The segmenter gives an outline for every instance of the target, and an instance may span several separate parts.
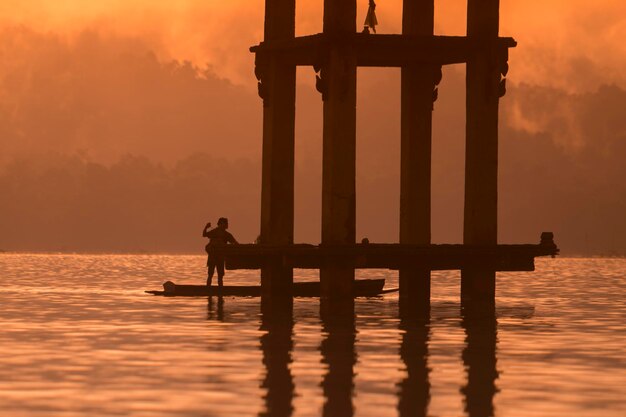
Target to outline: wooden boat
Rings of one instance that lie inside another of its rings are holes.
[[[172,296],[207,296],[211,293],[213,295],[257,297],[261,295],[261,288],[259,285],[251,286],[223,286],[218,295],[218,286],[212,286],[210,293],[207,285],[179,285],[167,280],[167,282],[163,284],[164,290],[160,291],[144,291],[147,293],[155,295]],[[391,292],[397,291],[397,288],[383,290],[385,279],[364,279],[362,280],[355,280],[354,292],[357,297],[375,296]],[[297,297],[320,297],[320,281],[316,282],[295,282],[293,285],[293,295]]]

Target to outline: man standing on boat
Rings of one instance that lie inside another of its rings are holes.
[[[218,220],[217,227],[212,230],[210,221],[205,227],[202,236],[210,239],[205,248],[208,254],[207,265],[208,269],[207,286],[210,291],[213,276],[216,268],[217,268],[218,278],[218,288],[220,292],[223,285],[223,278],[225,274],[224,260],[223,256],[220,252],[220,248],[228,244],[236,244],[238,243],[231,233],[227,232],[228,226],[228,219],[223,217]]]

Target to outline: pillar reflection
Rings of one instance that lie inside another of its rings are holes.
[[[430,338],[430,314],[422,309],[412,308],[401,303],[400,308],[400,321],[399,328],[402,333],[402,339],[400,347],[400,356],[406,368],[407,375],[398,385],[398,416],[403,417],[413,417],[426,416],[430,399],[430,384],[429,379],[430,369],[428,365],[428,346]]]
[[[349,417],[354,415],[353,397],[354,393],[354,366],[358,360],[355,348],[356,333],[354,307],[354,303],[349,301],[335,304],[332,300],[322,299],[320,312],[322,321],[323,339],[320,346],[320,350],[322,357],[322,363],[328,367],[321,384],[325,401],[323,408],[323,417]]]
[[[209,295],[208,299],[207,310],[207,319],[210,320],[224,321],[224,300],[222,296],[218,296],[214,297]]]
[[[261,300],[261,321],[260,330],[265,332],[260,338],[260,345],[263,356],[263,361],[266,371],[265,375],[261,382],[261,387],[267,391],[264,397],[265,409],[258,414],[263,417],[287,417],[293,414],[293,400],[295,387],[290,368],[292,361],[294,320],[293,319],[293,300],[291,296]]]
[[[487,417],[494,416],[494,408],[493,401],[495,394],[499,391],[496,384],[499,374],[497,368],[497,323],[495,312],[490,305],[485,308],[475,306],[463,306],[461,323],[466,335],[462,358],[467,375],[467,384],[460,389],[464,396],[465,410],[469,417]]]

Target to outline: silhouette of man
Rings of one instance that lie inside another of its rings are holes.
[[[218,277],[218,287],[220,291],[223,285],[223,278],[225,274],[224,265],[224,260],[223,256],[220,252],[220,248],[228,244],[236,244],[238,243],[231,233],[227,232],[228,226],[228,219],[223,217],[218,220],[217,227],[211,230],[211,222],[207,223],[203,231],[203,237],[206,237],[210,239],[205,248],[208,254],[207,265],[208,269],[207,284],[210,290],[215,269],[217,269]]]
[[[366,17],[364,24],[364,28],[362,33],[370,33],[370,28],[376,34],[376,27],[378,23],[377,17],[375,12],[376,6],[374,0],[369,0],[369,5]]]

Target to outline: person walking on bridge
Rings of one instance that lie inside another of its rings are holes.
[[[205,248],[208,255],[207,264],[208,270],[207,283],[207,287],[211,290],[212,279],[216,268],[217,269],[218,277],[218,291],[221,291],[223,284],[223,278],[225,274],[225,265],[224,258],[220,250],[220,249],[228,244],[239,244],[230,232],[227,231],[228,227],[228,219],[223,217],[218,220],[216,228],[211,229],[211,222],[207,223],[203,231],[203,237],[209,238],[209,242]]]

